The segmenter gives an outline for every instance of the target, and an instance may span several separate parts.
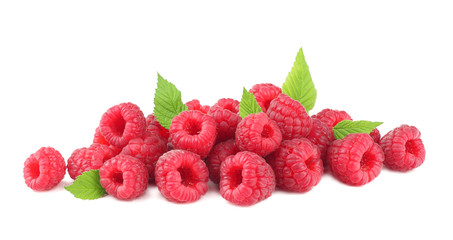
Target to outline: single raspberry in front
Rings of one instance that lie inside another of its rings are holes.
[[[128,141],[134,138],[143,136],[145,134],[146,126],[146,121],[143,113],[138,106],[132,103],[121,103],[123,104],[116,105],[107,110],[103,115],[100,122],[100,129],[102,134],[107,141],[112,145],[116,147],[121,148],[127,145]]]
[[[266,112],[269,106],[271,101],[277,97],[282,92],[281,88],[269,83],[263,83],[261,84],[255,84],[250,90],[250,91],[255,97],[259,105],[262,109],[263,112]]]
[[[132,200],[142,195],[148,187],[148,172],[143,162],[133,157],[125,155],[118,155],[106,161],[103,166],[99,169],[100,183],[107,193],[120,200]]]
[[[221,142],[229,139],[234,138],[237,125],[241,121],[241,117],[239,115],[239,101],[233,99],[227,98],[223,98],[218,100],[218,102],[212,106],[208,114],[210,116],[215,120],[216,124],[217,133],[217,137],[216,142]]]
[[[146,165],[149,176],[149,182],[154,182],[154,172],[156,163],[161,155],[167,151],[167,143],[163,140],[157,135],[148,135],[141,138],[137,138],[130,140],[128,144],[122,150],[121,154],[128,155],[136,158],[142,161]]]
[[[334,110],[326,108],[327,109],[324,109],[318,113],[312,116],[312,118],[316,118],[327,124],[331,129],[338,123],[344,120],[352,120],[351,116],[347,113],[344,111],[338,110]]]
[[[327,150],[332,141],[335,140],[333,133],[331,128],[326,125],[328,124],[326,124],[320,120],[315,118],[312,118],[313,124],[312,123],[312,128],[307,138],[309,140],[313,143],[319,148],[320,152],[320,157],[323,161],[323,165],[327,167]]]
[[[282,135],[278,126],[276,122],[270,119],[266,114],[261,112],[256,114],[251,114],[242,119],[238,125],[236,131],[235,138],[236,144],[239,150],[244,151],[248,151],[253,152],[261,156],[265,156],[277,149],[280,144],[282,140]]]
[[[200,155],[201,158],[205,158],[211,150],[216,140],[216,124],[213,118],[199,111],[184,111],[173,118],[170,128],[170,141],[172,146],[176,149],[188,150]]]
[[[103,166],[104,162],[114,156],[114,152],[108,146],[100,144],[93,144],[88,148],[82,148],[74,150],[70,157],[68,158],[68,162],[67,166],[69,175],[73,179],[75,179],[84,172],[94,169],[98,169]]]
[[[53,188],[61,182],[64,177],[66,170],[66,166],[65,161],[61,154],[58,151],[51,147],[42,147],[36,152],[29,156],[24,163],[23,173],[26,185],[32,189],[38,191],[42,191],[49,190]]]
[[[424,162],[425,158],[425,148],[423,143],[421,139],[421,133],[416,127],[407,125],[402,125],[394,129],[382,137],[380,145],[382,146],[385,156],[384,165],[389,168],[393,170],[404,172],[411,170],[420,166]]]
[[[328,150],[328,163],[333,176],[339,180],[351,186],[360,186],[366,184],[376,178],[380,174],[384,159],[384,153],[381,147],[373,141],[369,134],[363,133],[348,134],[345,138],[333,141]]]
[[[236,139],[229,139],[229,140],[216,144],[208,156],[206,160],[206,163],[209,170],[209,174],[211,181],[217,184],[219,184],[220,180],[220,168],[221,164],[228,156],[235,155],[239,150],[236,145],[235,140]]]
[[[208,190],[209,173],[205,163],[198,155],[189,151],[181,150],[172,150],[162,155],[157,162],[155,172],[155,178],[156,184],[159,190],[164,197],[171,202],[186,203],[193,202],[201,198]]]
[[[278,125],[281,131],[283,140],[289,140],[297,138],[306,137],[310,133],[312,126],[312,120],[309,116],[304,107],[297,101],[284,94],[281,94],[271,102],[267,110],[267,114],[269,118],[275,121]]]
[[[274,171],[276,179],[276,186],[286,191],[299,192],[306,192],[310,190],[319,183],[323,174],[323,163],[320,157],[320,152],[317,146],[315,145],[309,140],[305,138],[298,139],[288,140],[283,141],[279,148],[272,154],[266,158],[267,162],[271,165]]]
[[[271,167],[263,158],[256,154],[251,152],[244,151],[228,157],[222,162],[220,172],[220,193],[223,198],[232,203],[243,206],[252,205],[257,203],[271,196],[275,188],[275,176]]]
[[[196,110],[200,111],[205,114],[209,113],[210,107],[209,105],[201,105],[200,101],[196,99],[193,99],[185,104],[188,108],[188,110]]]

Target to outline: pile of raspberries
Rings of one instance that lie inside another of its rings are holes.
[[[50,147],[43,147],[26,160],[24,168],[25,183],[31,188],[39,191],[53,189],[63,178],[67,170],[72,179],[91,169],[99,169],[100,183],[107,193],[118,199],[129,200],[142,196],[149,184],[155,184],[166,199],[173,202],[184,203],[196,201],[207,192],[209,179],[219,186],[221,196],[228,201],[237,205],[252,205],[270,197],[276,188],[286,191],[302,193],[309,191],[319,183],[324,172],[330,171],[335,178],[348,185],[361,186],[370,182],[380,174],[383,165],[390,169],[405,172],[420,166],[425,158],[425,149],[418,130],[415,126],[402,125],[392,130],[381,138],[378,128],[369,133],[348,134],[344,139],[335,140],[332,129],[340,121],[353,119],[344,111],[325,109],[310,117],[299,102],[282,93],[280,88],[271,84],[256,84],[249,90],[255,97],[263,112],[241,118],[239,114],[239,101],[227,98],[221,99],[211,107],[194,100],[186,103],[188,109],[173,118],[170,129],[163,128],[152,114],[145,117],[138,106],[132,103],[123,103],[112,107],[103,114],[90,147],[75,150],[66,162],[58,151]]]

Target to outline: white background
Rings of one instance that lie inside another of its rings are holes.
[[[156,239],[179,238],[216,239],[323,239],[342,238],[357,239],[410,238],[451,239],[452,207],[452,95],[453,65],[452,8],[447,1],[355,1],[269,2],[228,1],[224,3],[189,1],[157,3],[146,1],[17,1],[0,2],[0,132],[1,150],[0,199],[1,239],[80,239]],[[154,91],[158,72],[181,90],[184,102],[196,98],[204,104],[212,105],[221,97],[240,99],[243,87],[249,88],[256,83],[268,82],[281,86],[301,46],[304,50],[318,94],[318,99],[312,113],[328,108],[345,110],[356,120],[383,121],[382,134],[404,123],[420,128],[427,152],[425,164],[409,173],[398,173],[384,169],[374,181],[362,187],[352,187],[342,184],[327,173],[313,190],[302,195],[277,191],[268,199],[252,207],[236,207],[223,199],[214,185],[202,199],[192,204],[176,204],[166,201],[154,186],[150,186],[143,197],[130,202],[120,201],[109,196],[93,201],[78,200],[62,188],[72,182],[68,174],[60,185],[48,192],[35,192],[25,186],[22,174],[23,163],[28,156],[43,146],[53,146],[67,159],[74,149],[89,146],[102,114],[111,106],[128,101],[138,104],[146,115],[152,112]]]

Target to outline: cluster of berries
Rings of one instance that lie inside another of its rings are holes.
[[[183,203],[196,201],[208,191],[208,181],[218,184],[223,198],[237,205],[251,205],[270,197],[276,188],[293,192],[307,192],[319,183],[327,168],[337,180],[353,186],[361,186],[376,178],[384,165],[393,170],[408,171],[421,165],[425,157],[425,151],[418,129],[412,126],[403,125],[394,129],[382,137],[376,128],[370,133],[352,133],[341,139],[335,139],[333,129],[340,121],[352,119],[345,111],[326,109],[310,117],[303,105],[282,92],[281,88],[271,84],[257,84],[250,89],[262,111],[242,118],[239,113],[239,101],[227,98],[221,99],[212,106],[201,105],[198,100],[186,102],[188,109],[173,117],[169,129],[162,127],[153,114],[146,117],[136,104],[124,103],[112,107],[104,113],[94,135],[93,144],[89,147],[75,150],[66,162],[58,151],[50,147],[42,148],[27,159],[24,168],[25,183],[34,190],[47,190],[53,188],[64,178],[66,168],[71,178],[75,179],[84,172],[99,169],[100,183],[107,193],[119,199],[128,200],[141,196],[150,184],[155,183],[162,194],[169,201]]]

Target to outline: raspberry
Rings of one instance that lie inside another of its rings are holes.
[[[69,175],[72,179],[76,179],[76,177],[80,175],[84,172],[94,169],[98,169],[103,166],[104,162],[114,156],[114,152],[108,146],[100,144],[93,144],[88,148],[82,148],[74,150],[70,157],[68,159],[68,164],[67,166]]]
[[[154,115],[155,114],[151,114],[146,117],[146,122],[147,126],[146,130],[146,134],[152,134],[150,135],[157,134],[163,140],[166,142],[168,141],[169,135],[169,130],[163,127],[156,119]]]
[[[402,125],[394,129],[382,137],[380,145],[381,145],[385,154],[385,158],[384,162],[385,166],[393,170],[404,172],[411,170],[418,167],[424,162],[425,158],[425,150],[424,145],[421,139],[421,132],[415,127],[406,125]]]
[[[352,120],[352,119],[349,114],[344,111],[336,110],[329,109],[327,108],[312,116],[312,118],[316,118],[327,124],[330,128],[332,128],[338,123],[344,120]]]
[[[149,176],[149,182],[154,182],[154,171],[156,163],[160,156],[167,151],[167,145],[165,141],[161,139],[158,135],[149,135],[142,138],[137,138],[130,140],[128,144],[122,150],[121,154],[128,155],[136,158],[142,161],[146,165]]]
[[[281,88],[269,83],[265,83],[261,84],[257,84],[253,86],[250,90],[250,91],[255,97],[259,105],[262,109],[263,112],[266,112],[269,106],[271,101],[277,97],[282,92]]]
[[[100,183],[107,193],[120,200],[129,200],[137,198],[145,192],[148,184],[148,174],[145,165],[139,160],[133,157],[125,155],[118,155],[105,162],[103,166],[99,169]]]
[[[110,144],[108,142],[101,133],[100,128],[101,127],[97,127],[95,131],[94,140],[93,138],[93,143],[97,144],[101,144],[109,146]]]
[[[270,165],[266,163],[264,159],[255,153],[245,151],[239,152],[233,156],[229,156],[221,165],[220,174],[220,193],[223,198],[232,203],[243,206],[255,204],[271,196],[275,188],[275,175]]]
[[[304,137],[308,136],[312,126],[312,119],[308,115],[303,106],[297,101],[284,94],[281,94],[271,102],[267,110],[267,114],[269,118],[275,121],[278,125],[282,133],[283,140],[287,140]]]
[[[234,138],[237,125],[241,120],[241,118],[239,115],[239,101],[232,99],[224,98],[219,100],[216,104],[212,106],[208,114],[215,120],[216,124],[217,133],[217,137],[216,141],[221,142],[229,139]]]
[[[51,147],[42,147],[36,152],[28,157],[24,163],[24,167],[23,171],[25,182],[27,186],[34,190],[41,191],[49,190],[53,188],[61,182],[64,177],[66,170],[66,166],[65,161],[61,154],[58,151]]]
[[[306,192],[310,190],[320,182],[323,172],[323,163],[320,157],[319,149],[311,142],[308,139],[302,138],[301,139],[285,140],[275,152],[267,157],[267,161],[272,167],[274,171],[276,179],[276,186],[284,190],[296,192]]]
[[[328,162],[333,176],[346,184],[354,186],[361,186],[371,181],[379,175],[384,161],[384,153],[379,145],[375,143],[369,134],[364,133],[348,134],[344,139],[333,141],[328,150]]]
[[[113,154],[111,157],[118,155],[121,151],[122,149],[109,144],[105,139],[101,133],[100,131],[100,127],[97,127],[95,131],[95,133],[93,141],[93,145],[98,145],[96,144],[104,145],[108,146],[110,150]]]
[[[157,187],[163,196],[169,201],[183,203],[193,202],[197,200],[208,191],[208,187],[207,183],[209,179],[209,173],[205,163],[201,159],[198,155],[189,151],[181,150],[173,150],[166,153],[160,157],[156,165],[155,175]]]
[[[330,144],[334,139],[334,136],[332,130],[325,123],[318,119],[314,118],[312,118],[313,124],[312,123],[312,128],[307,138],[309,140],[319,148],[320,152],[320,157],[323,161],[323,165],[327,167],[327,150]]]
[[[376,127],[375,129],[373,129],[371,133],[370,134],[370,135],[375,143],[380,144],[381,136],[379,131]]]
[[[123,104],[116,105],[107,110],[103,115],[101,119],[100,125],[100,129],[102,134],[109,143],[114,146],[120,148],[124,147],[128,142],[130,140],[137,137],[141,137],[145,132],[146,127],[146,123],[145,118],[142,112],[138,106],[132,103],[121,103]]]
[[[231,155],[235,155],[239,150],[236,145],[234,139],[229,139],[229,140],[216,144],[208,156],[206,160],[206,163],[208,167],[209,171],[209,176],[212,182],[219,184],[220,180],[220,168],[221,164],[226,158],[227,157]]]
[[[201,158],[205,158],[209,153],[216,139],[216,126],[213,118],[199,111],[184,111],[173,118],[170,128],[170,142],[175,149],[179,149],[191,151],[200,155]]]
[[[200,111],[205,114],[207,114],[209,112],[210,108],[210,106],[206,105],[201,105],[201,104],[198,99],[193,99],[185,104],[188,108],[188,110],[196,110]]]
[[[277,127],[277,123],[269,119],[265,113],[260,113],[256,114],[251,114],[246,117],[238,124],[236,132],[235,139],[237,146],[241,151],[248,151],[253,152],[261,156],[265,156],[277,149],[280,144],[282,139],[282,135],[278,126]]]

